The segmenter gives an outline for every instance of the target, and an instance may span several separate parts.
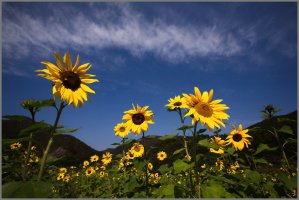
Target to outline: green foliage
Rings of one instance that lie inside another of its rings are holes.
[[[271,147],[273,148],[270,147],[266,144],[261,143],[261,145],[260,143],[256,150],[254,154],[255,155],[256,155],[264,151],[274,151],[278,149],[278,147]]]
[[[51,184],[47,182],[45,182],[27,181],[29,182],[10,182],[2,186],[2,194],[4,198],[46,198],[50,196],[52,188]]]
[[[185,125],[181,126],[182,127],[175,129],[178,130],[186,130],[194,128],[194,126],[190,126]]]
[[[236,197],[231,193],[226,190],[220,182],[216,181],[209,181],[208,183],[201,186],[201,189],[203,198],[231,198]]]
[[[72,133],[77,131],[78,129],[79,131],[79,128],[75,128],[73,129],[68,129],[60,130],[56,130],[54,133],[54,135],[60,135],[66,133]]]
[[[166,140],[175,139],[173,138],[177,137],[177,134],[169,134],[171,135],[167,135],[165,136],[159,137],[159,140],[165,141]]]
[[[282,126],[279,130],[279,132],[287,134],[294,135],[292,128],[289,126],[286,125]]]
[[[48,124],[44,122],[37,122],[35,123],[20,131],[21,132],[17,135],[20,137],[28,136],[31,132],[32,133],[34,134],[39,132],[42,131],[46,131],[51,129],[52,127]]]
[[[181,172],[184,172],[189,169],[192,168],[192,167],[194,163],[190,164],[184,162],[183,160],[180,159],[176,160],[173,164],[174,169],[174,173],[177,174]]]
[[[26,119],[28,119],[28,117],[21,115],[6,115],[1,118],[13,120],[22,121]]]
[[[209,138],[207,138],[200,140],[198,143],[199,145],[207,148],[214,148],[218,149],[219,147],[217,144],[213,143],[211,143]]]

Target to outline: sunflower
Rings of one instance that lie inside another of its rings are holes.
[[[57,177],[57,180],[62,180],[64,178],[65,174],[63,173],[59,173]]]
[[[89,165],[89,161],[84,161],[83,164],[83,168],[84,168]]]
[[[136,135],[140,134],[141,131],[147,131],[148,129],[148,124],[153,124],[154,122],[152,121],[153,115],[152,111],[148,110],[147,110],[149,106],[147,106],[141,107],[137,104],[136,108],[132,103],[133,109],[129,110],[124,112],[123,120],[125,120],[128,127],[132,132]]]
[[[65,168],[60,168],[59,171],[61,173],[66,173],[67,171],[67,169]]]
[[[144,153],[144,146],[142,144],[138,143],[133,143],[135,144],[131,147],[131,151],[134,155],[134,157],[141,157]]]
[[[223,154],[224,152],[225,151],[221,148],[220,148],[217,150],[216,150],[212,148],[210,148],[210,152],[218,154]]]
[[[63,179],[63,182],[67,182],[68,183],[69,182],[71,178],[70,175],[66,175]]]
[[[99,174],[99,178],[100,176],[101,178],[105,176],[105,174],[102,170]]]
[[[99,160],[99,156],[95,155],[93,156],[91,156],[90,159],[91,162],[95,162]]]
[[[36,70],[36,72],[41,73],[37,75],[47,79],[53,82],[53,86],[52,90],[55,100],[59,97],[64,101],[65,101],[69,104],[73,104],[74,108],[78,106],[78,104],[81,106],[85,103],[83,102],[88,100],[88,93],[94,93],[96,92],[86,85],[96,82],[99,82],[99,80],[95,79],[95,75],[85,73],[91,68],[91,64],[87,63],[83,64],[79,66],[80,59],[78,54],[76,62],[74,66],[72,65],[72,61],[69,53],[65,53],[63,59],[63,63],[58,52],[54,53],[57,65],[50,62],[45,61],[40,63],[45,65],[47,69]]]
[[[127,136],[128,136],[128,135],[130,131],[130,130],[126,123],[121,123],[117,124],[114,128],[114,131],[116,136],[119,136],[123,138]]]
[[[130,151],[126,152],[126,154],[125,158],[129,160],[132,159],[136,158],[135,157],[133,150],[128,150]]]
[[[161,161],[163,161],[166,157],[167,159],[167,154],[163,151],[161,151],[157,153],[157,159]]]
[[[112,158],[112,154],[109,152],[105,152],[107,153],[103,154],[102,159],[103,164],[106,165],[107,165],[111,162]]]
[[[238,150],[242,151],[245,145],[246,145],[247,149],[249,144],[250,146],[251,142],[247,139],[251,137],[251,138],[253,137],[247,134],[248,130],[249,129],[243,129],[242,125],[240,124],[237,131],[236,126],[232,126],[233,129],[227,137],[226,140],[226,145],[232,144],[236,150]]]
[[[93,175],[91,174],[95,173],[95,171],[93,167],[91,167],[87,168],[87,170],[85,171],[85,175],[88,176]]]
[[[182,99],[180,96],[181,95],[177,96],[173,97],[175,98],[171,98],[167,101],[170,102],[164,106],[168,106],[171,110],[179,109],[178,108],[182,109],[183,108],[187,108],[186,101],[184,97]]]
[[[220,124],[221,125],[225,128],[225,124],[221,121],[224,119],[229,119],[229,115],[224,112],[230,107],[228,107],[224,104],[219,104],[222,100],[223,99],[212,100],[213,96],[213,90],[210,90],[210,92],[205,91],[201,94],[200,90],[196,87],[194,87],[195,94],[183,94],[186,100],[186,103],[189,109],[189,112],[184,116],[188,116],[193,115],[192,121],[192,125],[193,124],[198,121],[200,121],[202,126],[207,125],[209,129],[210,130],[214,129],[214,127],[220,128]]]
[[[224,146],[225,144],[225,140],[223,140],[219,137],[214,136],[214,138],[211,138],[211,143],[214,143],[218,145],[219,146]]]
[[[17,142],[18,143],[14,143],[10,145],[10,147],[12,150],[16,150],[21,148],[22,144],[21,146],[21,143]]]

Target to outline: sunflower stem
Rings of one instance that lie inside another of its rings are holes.
[[[188,147],[186,137],[186,130],[183,130],[183,134],[184,146],[187,158],[188,157],[189,159],[190,155],[188,149]],[[184,121],[181,110],[182,109],[178,108],[179,112],[179,114],[182,126],[186,125],[184,123]]]
[[[274,129],[274,135],[280,149],[282,153],[283,159],[285,160],[288,170],[289,174],[291,170],[290,168],[290,165],[288,159],[286,155],[283,147],[281,143],[277,132],[275,128]]]
[[[193,143],[194,147],[193,145],[194,150],[193,155],[194,162],[194,166],[195,170],[194,171],[196,180],[195,178],[196,187],[195,185],[196,188],[199,183],[199,177],[197,172],[198,170],[198,163],[196,158],[197,152],[197,137],[198,139],[197,135],[198,135],[196,131],[197,127],[197,123],[199,122],[196,121],[194,126],[193,137]]]
[[[143,158],[145,162],[145,168],[144,166],[145,175],[146,181],[145,179],[146,185],[145,183],[146,187],[146,195],[149,196],[149,192],[148,181],[148,176],[147,169],[148,163],[146,158],[146,154],[145,141],[145,133],[146,132],[142,131],[143,135],[142,136],[142,140],[144,148],[144,153]]]
[[[53,127],[53,128],[50,134],[50,138],[47,145],[46,149],[43,154],[43,157],[42,157],[40,169],[38,175],[38,181],[41,181],[44,171],[46,163],[46,160],[52,144],[54,139],[54,134],[57,128],[58,123],[63,109],[65,106],[63,101],[61,101],[60,104],[59,110],[58,110],[55,121]]]

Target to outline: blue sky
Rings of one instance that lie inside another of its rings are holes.
[[[54,61],[54,50],[62,54],[69,51],[73,59],[80,53],[81,63],[91,62],[93,66],[89,72],[96,75],[100,82],[90,85],[97,93],[90,96],[92,103],[87,102],[82,108],[75,109],[71,106],[64,110],[60,123],[69,128],[81,128],[73,135],[97,150],[107,149],[112,143],[121,141],[113,132],[114,126],[122,120],[123,112],[132,108],[131,103],[137,103],[142,106],[148,105],[155,114],[154,118],[155,124],[151,125],[147,134],[163,135],[179,133],[175,129],[180,126],[178,116],[174,113],[167,112],[165,106],[169,98],[184,93],[192,93],[195,85],[202,91],[214,89],[214,99],[222,99],[230,108],[228,112],[230,119],[224,132],[231,131],[231,125],[242,123],[245,127],[261,120],[260,110],[269,102],[282,109],[280,114],[286,114],[297,109],[297,3],[134,3],[2,3],[2,115],[21,114],[30,115],[18,105],[24,98],[47,99],[52,97],[50,82],[36,75],[35,70],[44,68],[40,61]],[[37,119],[53,123],[55,115],[55,109],[47,108],[37,114]]]

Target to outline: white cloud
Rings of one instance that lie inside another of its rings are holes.
[[[34,17],[31,13],[26,13],[19,10],[15,13],[15,18],[3,18],[3,51],[6,56],[12,55],[15,58],[27,56],[34,54],[40,54],[45,55],[57,49],[71,48],[86,51],[93,49],[102,50],[106,48],[121,48],[127,50],[134,56],[141,56],[148,52],[168,61],[175,62],[179,62],[189,57],[200,56],[229,56],[238,54],[242,51],[242,47],[238,39],[230,34],[224,34],[220,28],[214,25],[200,28],[194,26],[170,24],[158,18],[150,23],[143,15],[131,9],[129,5],[125,4],[109,6],[105,10],[98,8],[89,7],[91,16],[86,15],[78,9],[74,8],[70,11],[63,9],[59,10],[59,6],[55,6],[55,15],[48,17],[42,16],[39,18]],[[11,12],[16,12],[12,8]]]

